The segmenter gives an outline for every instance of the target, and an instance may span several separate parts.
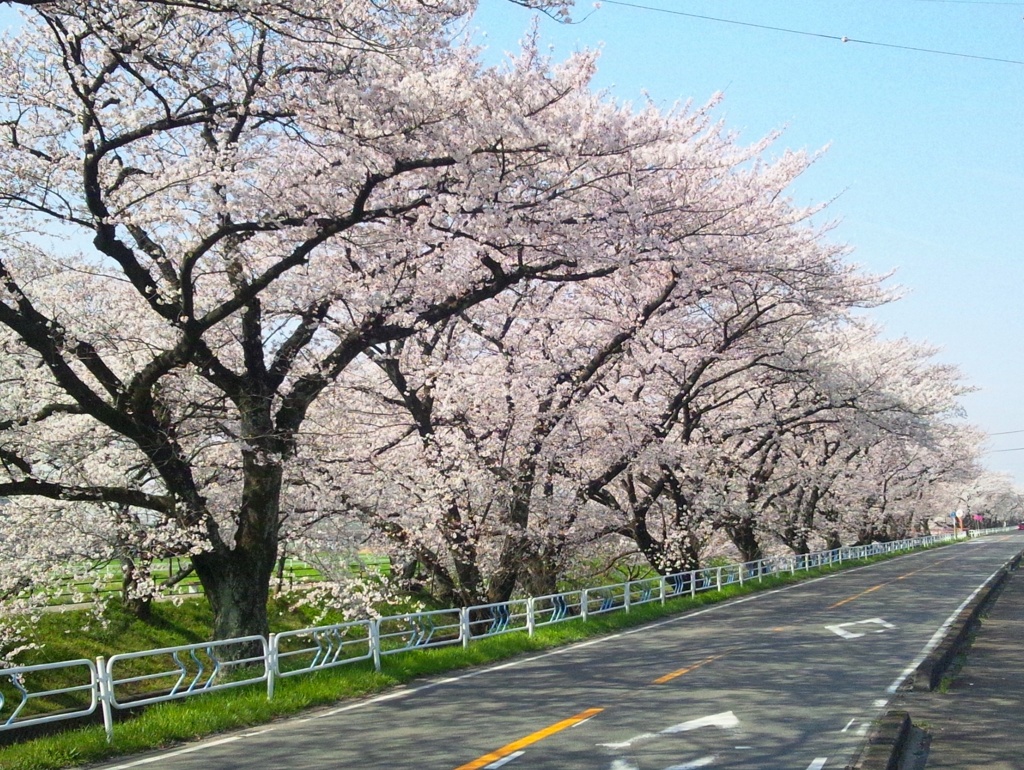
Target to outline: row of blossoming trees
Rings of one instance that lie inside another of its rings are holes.
[[[556,65],[539,55],[532,37],[504,67],[486,68],[456,36],[474,7],[472,0],[192,0],[136,2],[24,2],[25,22],[0,48],[0,388],[0,599],[15,606],[56,570],[120,559],[136,601],[157,590],[148,566],[154,558],[187,554],[213,608],[216,638],[268,632],[266,604],[275,564],[284,550],[313,558],[366,546],[407,564],[444,602],[472,603],[549,590],[581,559],[601,547],[631,548],[660,573],[697,567],[716,532],[748,560],[782,544],[796,550],[907,534],[974,476],[979,435],[955,422],[960,377],[920,344],[882,339],[857,311],[890,300],[877,277],[861,273],[784,191],[811,159],[774,151],[772,140],[742,147],[711,115],[715,105],[664,110],[618,104],[588,89],[596,58],[586,52]],[[556,16],[566,3],[521,0]]]

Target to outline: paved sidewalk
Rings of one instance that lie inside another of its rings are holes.
[[[892,707],[908,711],[915,727],[915,740],[900,766],[904,770],[978,769],[993,770],[1024,770],[1024,572],[1024,568],[1011,573],[985,616],[967,655],[965,664],[955,677],[947,692],[906,692]]]

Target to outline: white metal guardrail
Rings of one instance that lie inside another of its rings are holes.
[[[270,681],[271,672],[268,640],[260,635],[114,655],[107,660],[99,658],[96,665],[99,672],[98,696],[101,703],[108,740],[112,739],[113,711],[139,707],[187,697],[197,694],[222,690]],[[260,655],[244,654],[249,647],[259,647]],[[154,664],[160,667],[154,672]]]
[[[109,741],[113,734],[114,712],[231,688],[266,683],[268,698],[273,698],[276,680],[368,660],[380,671],[382,657],[418,649],[460,644],[466,647],[471,640],[513,632],[532,634],[540,627],[642,605],[754,581],[776,573],[791,573],[859,558],[905,550],[953,540],[953,534],[835,549],[811,554],[773,557],[738,565],[728,565],[542,596],[456,609],[434,610],[272,634],[268,639],[256,636],[114,655],[94,661],[83,659],[56,663],[0,669],[0,731],[90,716],[100,707]],[[78,670],[82,682],[60,688],[46,687],[49,672],[66,669]],[[60,710],[42,711],[38,704],[45,699],[68,704]],[[1007,529],[989,529],[974,534],[998,533]],[[239,655],[240,648],[259,652]]]
[[[368,659],[379,660],[375,656],[380,647],[378,624],[371,621],[355,621],[347,623],[290,631],[271,635],[269,642],[269,656],[268,697],[272,698],[274,694],[274,684],[277,679],[310,673]]]
[[[100,702],[99,672],[96,662],[85,658],[62,662],[16,667],[0,671],[0,680],[6,679],[7,688],[0,689],[0,731],[30,724],[40,724],[89,716],[95,712]],[[58,711],[47,713],[33,713],[33,702],[52,697],[67,699],[78,704]],[[54,689],[45,685],[49,672],[73,670],[72,678],[79,675],[82,679],[81,683]],[[4,693],[4,689],[17,694],[16,703]],[[38,682],[37,689],[32,686]]]

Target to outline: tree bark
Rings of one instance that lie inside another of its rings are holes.
[[[725,524],[724,528],[731,541],[740,553],[742,562],[746,563],[758,561],[764,557],[753,525],[753,521],[747,518],[739,518]]]
[[[213,639],[223,640],[256,635],[267,637],[269,633],[267,606],[270,581],[275,560],[267,557],[266,549],[245,550],[236,548],[223,553],[209,552],[194,556],[193,560],[214,616]],[[260,644],[247,644],[237,650],[231,649],[227,657],[236,659],[260,653]]]
[[[152,596],[148,594],[141,596],[137,590],[139,574],[135,562],[128,558],[122,558],[122,605],[127,611],[140,620],[145,621],[150,620],[152,607]]]
[[[267,607],[271,583],[278,556],[280,519],[279,514],[283,472],[280,464],[266,462],[258,451],[244,453],[244,480],[241,506],[233,545],[217,541],[211,550],[195,555],[192,560],[214,616],[213,638],[219,640],[257,635],[266,638],[270,634]],[[247,657],[258,652],[259,646],[251,643],[228,653],[231,658]]]

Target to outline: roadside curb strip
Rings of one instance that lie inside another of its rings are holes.
[[[1011,571],[1017,569],[1023,554],[1018,554],[999,570],[996,576],[961,612],[950,628],[945,637],[917,668],[913,676],[911,689],[918,691],[934,691],[940,684],[943,677],[958,654],[969,640],[971,632],[975,627],[982,612],[996,595],[1006,581]]]
[[[860,755],[853,764],[847,766],[846,770],[897,770],[911,731],[911,721],[909,713],[905,711],[891,710],[873,723]]]

